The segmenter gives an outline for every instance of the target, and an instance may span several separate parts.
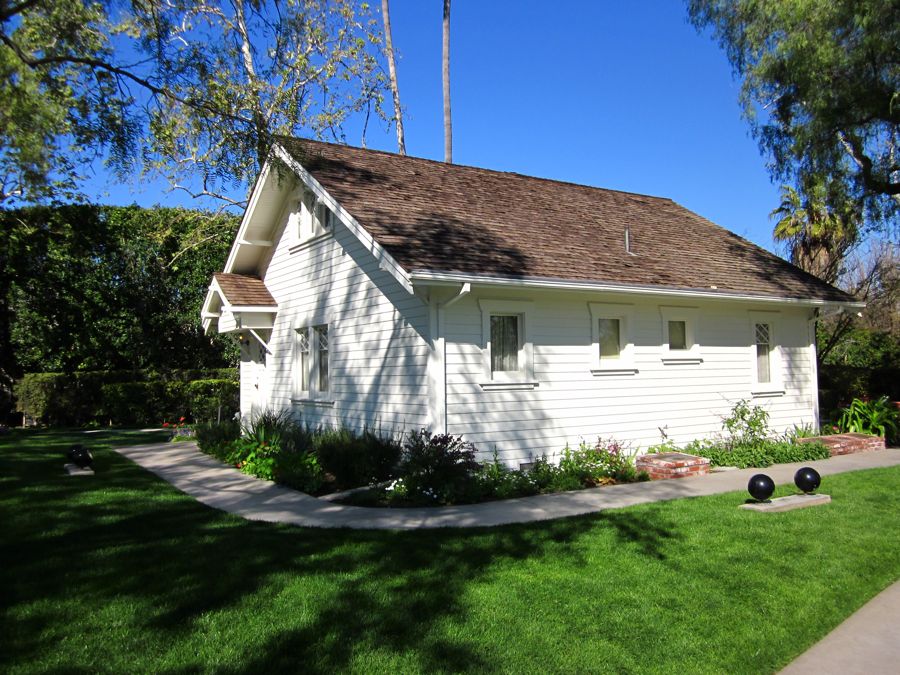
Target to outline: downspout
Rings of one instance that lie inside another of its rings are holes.
[[[816,386],[814,400],[814,424],[817,429],[821,426],[819,395],[819,391],[817,345],[817,333],[816,326],[819,321],[845,313],[849,313],[846,307],[840,306],[824,313],[819,307],[813,311],[810,319],[808,319],[809,337],[811,348],[810,368],[811,368]],[[858,311],[857,316],[861,317],[862,313]]]
[[[438,431],[446,434],[448,429],[447,384],[446,346],[444,334],[444,311],[471,293],[471,283],[464,282],[454,296],[442,303],[436,303],[435,307],[436,319],[434,348],[438,353],[438,357],[440,361],[439,404],[439,410]]]

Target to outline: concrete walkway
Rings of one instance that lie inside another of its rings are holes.
[[[765,471],[777,484],[792,483],[795,471],[801,466],[811,465],[823,476],[863,469],[900,465],[900,449],[896,448],[803,463],[775,465],[766,469],[735,470],[694,478],[626,484],[479,504],[429,508],[366,508],[331,503],[249,476],[200,452],[193,443],[181,442],[126,447],[115,450],[204,504],[248,519],[313,527],[402,530],[447,527],[481,527],[538,521],[578,515],[651,502],[710,495],[745,489],[750,476]]]
[[[896,582],[861,608],[810,649],[781,671],[781,675],[874,675],[900,672],[900,582]]]

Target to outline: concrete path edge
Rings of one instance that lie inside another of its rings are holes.
[[[270,482],[251,477],[200,452],[193,442],[177,442],[116,448],[117,452],[206,505],[252,520],[283,523],[309,527],[406,530],[447,527],[487,527],[516,523],[525,523],[580,515],[652,502],[711,495],[745,489],[751,475],[764,471],[778,484],[792,483],[794,474],[800,466],[813,466],[823,477],[844,472],[900,465],[900,447],[809,462],[775,465],[766,469],[745,469],[711,474],[699,477],[617,485],[576,491],[461,506],[387,509],[358,507],[328,502]]]
[[[781,675],[868,675],[897,672],[900,659],[900,585],[899,581],[891,585],[845,620],[821,640],[781,671]]]

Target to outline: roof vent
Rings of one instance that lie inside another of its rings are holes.
[[[625,250],[627,254],[632,255],[636,255],[631,249],[631,240],[630,229],[628,225],[625,226],[624,234]]]

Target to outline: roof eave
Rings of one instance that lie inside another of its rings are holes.
[[[809,307],[840,308],[859,310],[866,306],[865,302],[851,300],[845,301],[814,297],[800,298],[762,295],[718,290],[615,283],[611,282],[570,280],[556,278],[534,277],[509,277],[421,270],[411,272],[409,276],[413,286],[458,285],[462,283],[469,283],[476,286],[595,292],[609,292],[630,295],[648,295],[661,297],[772,303]]]
[[[271,156],[276,157],[286,164],[307,187],[336,214],[341,222],[377,260],[379,268],[392,276],[407,292],[412,293],[413,289],[408,273],[399,263],[337,200],[333,198],[310,172],[305,169],[289,150],[279,143],[274,143]]]

